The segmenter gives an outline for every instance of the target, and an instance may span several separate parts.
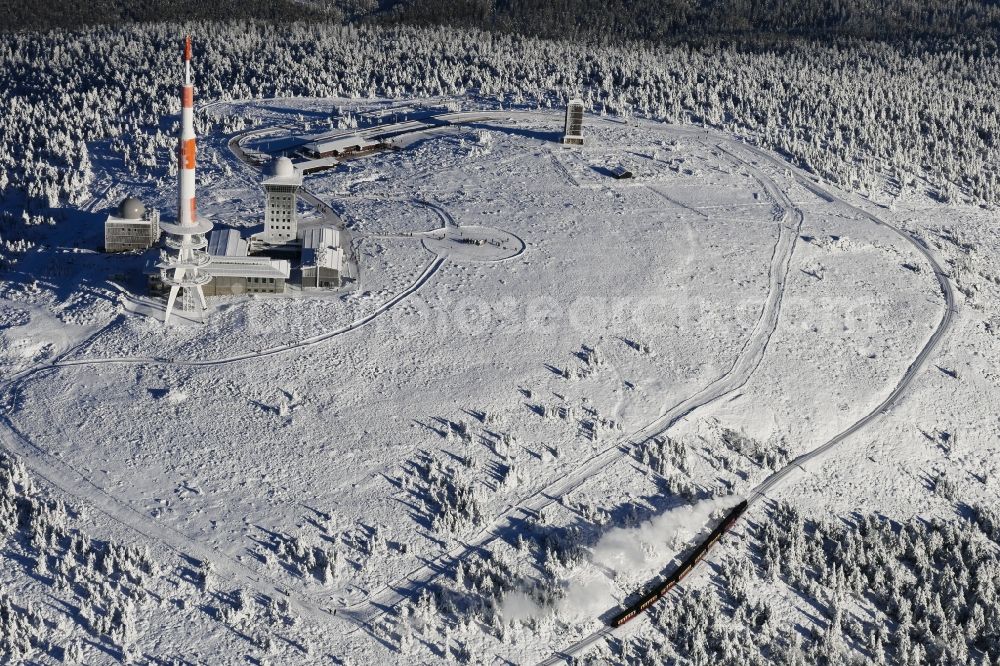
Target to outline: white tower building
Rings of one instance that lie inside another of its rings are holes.
[[[271,167],[269,176],[262,183],[266,193],[266,201],[263,240],[266,244],[281,245],[294,242],[297,237],[297,194],[303,183],[303,175],[298,172],[289,158],[282,156],[274,161]]]
[[[584,145],[584,138],[582,133],[585,107],[584,102],[579,99],[572,99],[567,104],[564,134],[562,141],[563,144],[572,145]]]
[[[194,311],[197,305],[204,311],[207,307],[202,287],[212,278],[203,270],[211,260],[205,249],[207,245],[206,234],[212,230],[212,223],[197,216],[195,190],[196,140],[193,123],[193,105],[194,93],[191,70],[191,40],[186,37],[184,53],[184,83],[182,89],[182,120],[178,154],[179,202],[177,223],[160,223],[161,230],[166,233],[165,242],[169,253],[159,265],[163,282],[170,287],[164,321],[165,326],[169,321],[177,296],[181,294],[181,310]]]

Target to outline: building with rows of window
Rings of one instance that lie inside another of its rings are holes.
[[[283,156],[274,161],[270,169],[269,177],[262,182],[266,198],[264,224],[264,230],[258,239],[269,245],[281,245],[294,243],[298,237],[297,216],[297,204],[298,194],[303,182],[303,176],[296,169],[289,158]]]
[[[580,146],[584,145],[583,128],[585,106],[583,101],[579,99],[573,99],[567,103],[564,133],[562,143],[568,145],[576,145]]]
[[[128,197],[106,218],[104,229],[104,248],[106,252],[125,252],[139,250],[145,250],[153,246],[158,240],[160,235],[159,214],[157,210],[147,211],[144,205],[136,198]]]
[[[251,294],[284,294],[291,272],[290,262],[257,255],[249,255],[249,244],[236,229],[218,228],[209,233],[207,251],[211,260],[201,270],[212,279],[202,286],[205,297]],[[154,261],[150,261],[146,271],[149,281],[150,293],[159,294],[166,290]]]
[[[204,241],[209,261],[199,270],[210,278],[202,287],[205,297],[253,294],[284,294],[293,283],[306,290],[338,289],[342,284],[346,261],[340,231],[334,227],[309,225],[299,228],[296,212],[298,195],[303,183],[303,176],[287,157],[279,157],[269,166],[262,185],[267,195],[263,230],[245,238],[237,228],[215,228]],[[150,248],[159,238],[158,216],[149,214],[137,199],[126,199],[106,225],[106,245],[110,251]],[[163,294],[167,289],[155,259],[149,259],[146,269],[151,294]]]
[[[285,292],[285,284],[291,275],[290,264],[287,260],[278,260],[263,256],[253,256],[249,255],[247,242],[236,229],[217,229],[209,237],[208,252],[212,259],[205,271],[213,278],[205,287],[205,296],[223,296],[259,293],[278,294]]]

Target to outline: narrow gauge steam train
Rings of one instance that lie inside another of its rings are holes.
[[[647,609],[666,594],[679,582],[703,559],[724,533],[730,529],[747,509],[748,503],[745,499],[734,508],[697,548],[659,585],[642,596],[637,602],[614,617],[610,621],[611,627],[619,627],[628,622]]]

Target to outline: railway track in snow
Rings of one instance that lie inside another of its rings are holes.
[[[499,516],[490,527],[471,542],[438,558],[348,609],[339,616],[363,627],[469,554],[494,540],[524,517],[534,515],[600,473],[609,464],[627,455],[630,445],[661,434],[686,415],[742,387],[762,361],[770,338],[776,328],[792,253],[803,216],[779,187],[749,161],[736,155],[726,142],[718,147],[750,169],[783,211],[770,268],[768,294],[754,329],[729,370],[699,392],[666,410],[658,419],[588,459],[569,474],[532,493]],[[110,517],[175,550],[200,553],[230,575],[257,590],[282,593],[303,615],[328,620],[330,612],[308,596],[283,590],[237,562],[228,562],[183,535],[170,536],[148,528],[148,518],[127,516],[132,509],[107,496],[107,500],[83,487],[90,482],[61,472],[4,418],[0,423],[7,432],[9,448],[18,449],[30,468],[66,491],[102,508]],[[916,239],[871,214],[827,193],[797,169],[793,171],[796,181],[829,200],[843,204],[877,224],[884,225],[915,246],[932,265],[948,306],[935,332],[889,397],[868,415],[836,437],[795,460],[754,489],[750,501],[755,502],[810,461],[821,456],[890,410],[914,379],[949,328],[955,305],[950,283],[931,253]],[[42,372],[74,367],[105,365],[172,365],[190,367],[209,367],[245,361],[306,348],[362,327],[425,285],[446,259],[437,255],[408,288],[367,316],[345,326],[290,344],[223,358],[190,360],[152,357],[69,359],[67,354],[8,379],[0,388],[10,390]],[[556,663],[579,656],[614,633],[610,627],[604,627],[556,653],[547,663]],[[514,116],[548,118],[552,115],[535,112],[500,111],[451,114],[453,124],[510,118]],[[740,148],[779,168],[790,168],[761,150],[742,143]],[[668,128],[676,133],[691,136],[707,136],[706,132],[688,128]],[[613,124],[611,118],[599,121]]]
[[[777,160],[762,149],[745,144],[741,146],[759,159],[778,167],[789,168],[796,182],[827,201],[837,203],[875,224],[890,230],[915,248],[932,267],[945,304],[942,316],[934,330],[888,396],[868,413],[842,432],[811,450],[793,459],[753,489],[748,496],[748,506],[752,506],[764,498],[767,493],[794,476],[805,471],[804,465],[822,457],[888,413],[903,397],[906,391],[920,373],[951,327],[955,311],[954,291],[946,273],[923,242],[901,229],[825,190],[800,170]],[[562,650],[556,649],[551,657],[541,662],[538,666],[555,666],[560,663],[570,663],[611,636],[623,632],[622,627],[605,626]]]
[[[373,593],[369,599],[346,607],[345,612],[352,614],[362,628],[443,575],[463,559],[515,530],[517,525],[552,505],[629,454],[632,445],[644,442],[659,435],[696,410],[738,390],[745,385],[761,362],[778,322],[792,255],[803,221],[803,214],[771,179],[759,169],[747,163],[747,167],[764,188],[779,210],[778,235],[770,261],[768,291],[755,325],[732,365],[719,377],[693,395],[671,406],[657,419],[597,453],[577,467],[519,500],[474,537]],[[730,149],[730,156],[742,162]]]
[[[729,370],[704,389],[669,409],[657,420],[597,454],[566,476],[532,494],[497,518],[493,526],[472,543],[438,558],[359,603],[347,607],[340,617],[352,621],[362,628],[415,591],[432,581],[444,570],[477,549],[491,542],[523,517],[534,515],[601,472],[609,464],[627,455],[629,445],[656,436],[696,409],[743,386],[760,362],[777,322],[791,255],[802,219],[801,213],[758,171],[762,183],[782,210],[778,238],[773,252],[769,275],[769,291],[754,329]],[[242,565],[215,554],[180,534],[163,534],[147,518],[133,515],[134,510],[95,488],[88,488],[86,480],[58,467],[59,460],[46,460],[44,453],[7,422],[0,422],[8,430],[8,447],[19,450],[33,470],[67,492],[98,506],[104,513],[148,537],[155,538],[176,550],[187,549],[262,592],[276,589],[268,583],[262,590],[259,576]],[[302,349],[350,332],[365,325],[419,289],[437,272],[446,259],[436,255],[423,272],[408,288],[370,314],[343,327],[290,344],[217,359],[180,359],[160,357],[68,358],[63,357],[24,372],[12,378],[2,388],[14,388],[40,373],[68,368],[110,365],[167,365],[185,367],[211,367],[257,359]],[[471,114],[467,122],[509,117],[514,115],[546,117],[536,112]],[[316,617],[320,605],[298,593],[296,604],[305,615]],[[446,226],[454,223],[447,211],[431,204]],[[239,142],[234,139],[230,145],[237,157],[242,157]],[[678,133],[691,134],[690,130],[680,128]]]

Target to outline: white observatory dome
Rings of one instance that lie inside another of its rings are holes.
[[[118,210],[118,216],[123,219],[136,220],[142,219],[145,214],[146,210],[141,201],[133,197],[128,197],[120,203]]]
[[[295,169],[291,160],[287,156],[282,156],[273,161],[271,167],[272,175],[278,177],[289,177],[295,175]]]

